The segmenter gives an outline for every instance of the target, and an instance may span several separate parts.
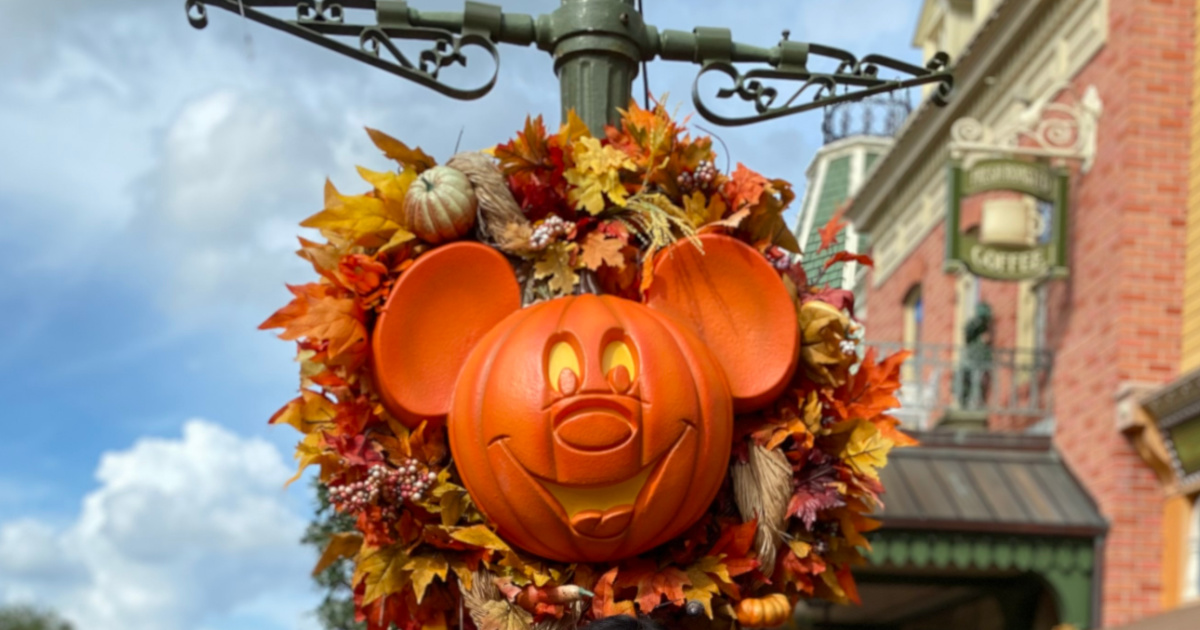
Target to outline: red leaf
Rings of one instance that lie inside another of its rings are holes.
[[[855,580],[848,566],[843,565],[837,571],[838,582],[848,598],[856,605],[861,605],[861,599],[860,599]]]
[[[834,255],[827,259],[823,267],[823,271],[835,264],[839,262],[856,262],[873,267],[873,260],[870,256],[862,254],[856,254],[846,251],[839,251]]]
[[[736,525],[725,525],[720,537],[708,555],[717,556],[724,554],[730,558],[742,558],[747,555],[753,542],[757,526],[757,520],[752,520],[748,522]]]
[[[843,214],[850,204],[849,200],[839,207],[830,219],[819,231],[821,242],[818,253],[830,247],[835,241],[837,236],[845,226],[846,224],[842,219]]]

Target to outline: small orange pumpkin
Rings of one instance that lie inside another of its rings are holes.
[[[794,306],[777,274],[756,251],[728,236],[700,236],[703,254],[691,243],[676,245],[658,261],[646,304],[611,296],[564,297],[520,309],[519,290],[507,261],[497,251],[476,243],[453,243],[422,256],[398,279],[373,335],[372,353],[379,392],[390,412],[410,424],[447,416],[450,447],[463,482],[474,501],[509,543],[552,560],[602,562],[638,554],[673,538],[695,523],[709,507],[725,476],[731,448],[734,411],[754,410],[771,401],[791,377],[800,351]]]
[[[456,239],[468,233],[476,221],[477,198],[473,186],[465,175],[456,169],[445,166],[436,166],[423,171],[409,187],[404,200],[404,217],[407,228],[424,241],[435,244]]]
[[[786,595],[776,593],[760,598],[746,598],[739,601],[736,608],[738,622],[744,627],[751,628],[766,628],[777,627],[787,622],[793,613],[793,608]]]

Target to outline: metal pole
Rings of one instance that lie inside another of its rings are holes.
[[[564,122],[569,111],[573,109],[595,136],[602,136],[605,124],[619,124],[618,109],[628,107],[639,64],[645,54],[646,28],[632,0],[562,0],[561,6],[549,17],[554,26],[546,32],[554,33],[553,49],[554,69],[560,83],[561,105]]]

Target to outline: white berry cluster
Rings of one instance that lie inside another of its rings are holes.
[[[391,469],[378,463],[370,468],[366,479],[329,487],[330,500],[339,511],[350,513],[357,513],[369,505],[381,503],[386,509],[405,500],[419,501],[423,498],[438,478],[436,472],[422,470],[417,461],[409,458],[398,469]]]
[[[781,248],[773,245],[764,251],[764,255],[775,269],[782,272],[788,270],[795,262],[796,255]]]
[[[529,242],[530,248],[536,251],[544,249],[554,240],[560,236],[568,235],[574,228],[574,224],[563,219],[556,215],[550,215],[534,229],[530,237]]]
[[[717,176],[717,172],[714,165],[709,160],[701,160],[693,172],[685,171],[678,176],[677,182],[683,192],[687,193],[698,189],[703,190],[708,188],[715,180]]]

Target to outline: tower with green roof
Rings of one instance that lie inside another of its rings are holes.
[[[894,137],[903,125],[912,108],[905,95],[878,96],[826,108],[823,129],[825,144],[818,150],[807,170],[807,185],[795,232],[804,252],[803,265],[811,284],[854,290],[863,271],[857,263],[836,263],[823,272],[826,261],[840,251],[863,253],[867,251],[866,237],[849,225],[843,229],[832,246],[819,252],[821,242],[820,231],[857,192],[876,161],[890,149]]]

